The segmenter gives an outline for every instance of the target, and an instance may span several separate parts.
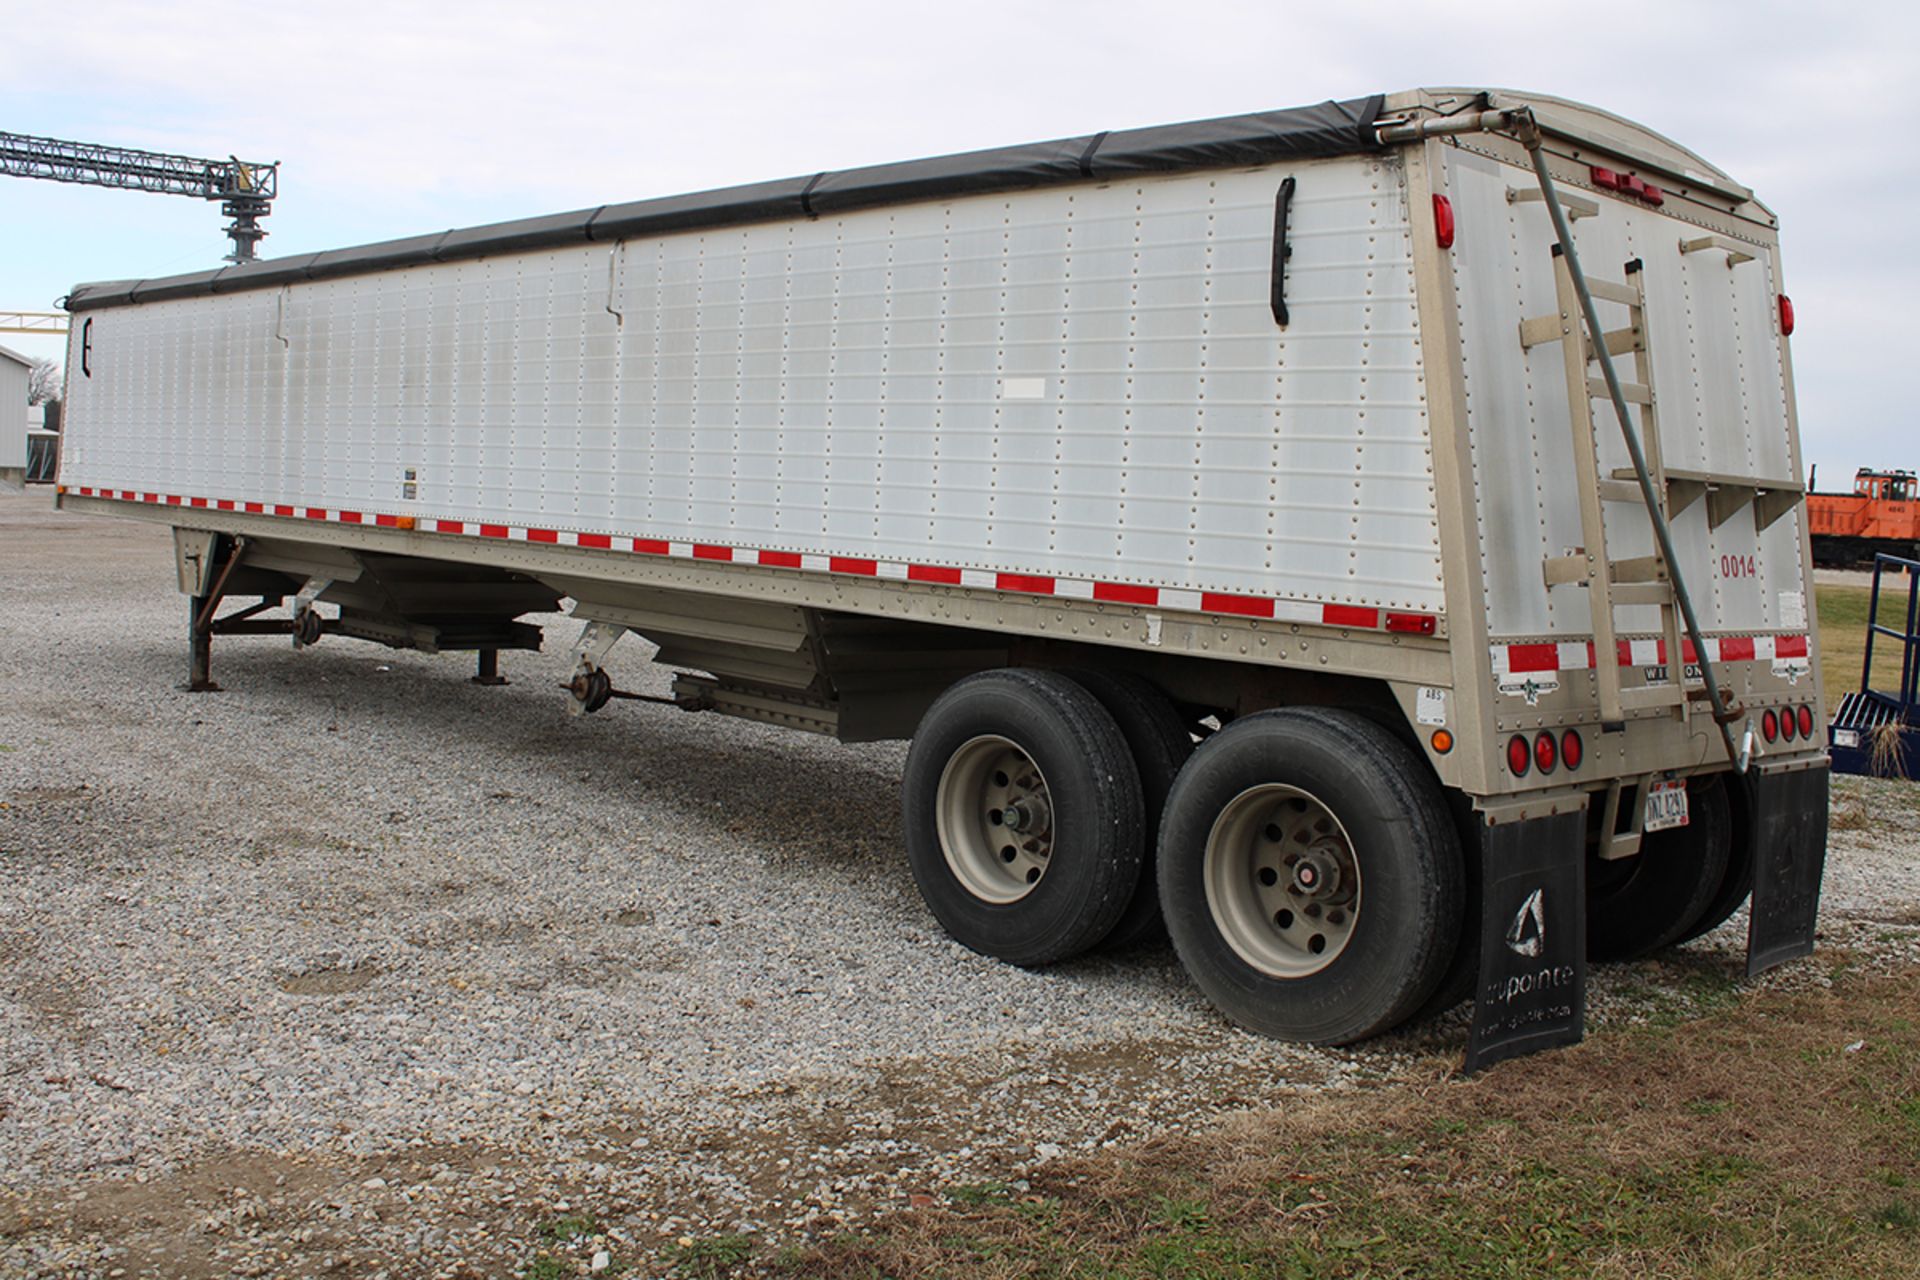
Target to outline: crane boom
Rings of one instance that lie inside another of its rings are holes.
[[[243,162],[235,157],[219,160],[0,132],[0,174],[72,183],[181,195],[222,202],[222,214],[234,220],[225,229],[235,246],[228,260],[243,262],[253,260],[258,242],[267,235],[257,220],[269,213],[277,191],[278,163]]]

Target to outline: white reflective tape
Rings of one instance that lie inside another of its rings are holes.
[[[1201,612],[1202,597],[1200,592],[1176,589],[1161,589],[1158,602],[1164,609],[1195,612]]]
[[[829,556],[810,553],[804,553],[801,558],[801,568],[806,571],[817,572],[831,572],[831,560]]]
[[[1276,620],[1298,622],[1320,623],[1324,617],[1324,606],[1295,601],[1275,600],[1273,616]]]
[[[1055,580],[1054,594],[1075,599],[1090,600],[1093,596],[1094,586],[1093,582],[1068,579]]]
[[[992,589],[997,587],[997,575],[991,571],[972,569],[962,569],[961,574],[961,586]]]
[[[1556,645],[1556,661],[1558,670],[1582,670],[1589,668],[1588,645],[1584,642],[1561,642]]]
[[[906,564],[882,561],[876,565],[876,578],[903,581],[907,580],[908,570]]]

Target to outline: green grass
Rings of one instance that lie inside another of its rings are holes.
[[[676,1275],[686,1280],[720,1280],[738,1274],[754,1257],[755,1245],[752,1237],[738,1233],[699,1238],[690,1238],[667,1251],[667,1260]]]
[[[1815,587],[1816,615],[1819,633],[1821,685],[1829,705],[1836,704],[1844,694],[1860,688],[1871,593],[1869,588],[1823,585]],[[1881,690],[1898,689],[1901,646],[1883,635],[1876,638],[1874,670],[1870,687]],[[1903,586],[1898,590],[1882,589],[1882,624],[1904,625],[1905,591]],[[1885,616],[1889,609],[1897,616]]]
[[[1683,983],[1698,1016],[1669,1025],[1604,1028],[1579,1047],[1505,1064],[1477,1077],[1303,1098],[1248,1125],[1168,1136],[1143,1147],[1046,1165],[1018,1197],[997,1182],[952,1189],[946,1207],[917,1211],[761,1264],[770,1275],[828,1280],[934,1275],[970,1280],[1033,1276],[1064,1280],[1417,1277],[1504,1280],[1520,1277],[1920,1277],[1920,1035],[1912,1019],[1920,973],[1830,964],[1831,989],[1756,994],[1703,974]]]

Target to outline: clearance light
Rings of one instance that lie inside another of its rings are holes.
[[[1535,739],[1533,746],[1533,759],[1538,771],[1543,775],[1552,773],[1557,765],[1557,748],[1554,736],[1551,731],[1542,731]]]
[[[1443,250],[1450,249],[1455,241],[1455,220],[1452,206],[1447,197],[1436,193],[1432,196],[1437,244]]]
[[[1507,760],[1511,771],[1517,777],[1524,776],[1528,771],[1532,758],[1532,751],[1526,736],[1517,733],[1510,740],[1507,746]]]
[[[1562,735],[1560,747],[1561,760],[1569,770],[1577,770],[1583,761],[1584,753],[1583,741],[1577,730],[1569,728]]]
[[[1454,744],[1454,738],[1450,731],[1444,728],[1435,729],[1430,738],[1430,744],[1435,753],[1443,755],[1449,753]]]
[[[1809,705],[1802,705],[1797,711],[1797,720],[1800,733],[1803,738],[1811,739],[1814,727],[1813,711]]]
[[[1770,743],[1777,740],[1779,732],[1779,718],[1774,710],[1770,708],[1764,711],[1761,723],[1762,733],[1765,740]]]
[[[1590,170],[1590,179],[1595,186],[1607,190],[1621,190],[1622,175],[1612,170],[1594,165]]]
[[[1781,294],[1778,298],[1779,319],[1782,336],[1792,336],[1795,326],[1795,315],[1793,303],[1787,295]]]
[[[1434,615],[1413,613],[1398,613],[1390,612],[1385,615],[1385,629],[1391,633],[1399,633],[1425,635],[1434,635],[1436,631],[1437,619]]]

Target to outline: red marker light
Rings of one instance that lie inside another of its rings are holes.
[[[1530,767],[1532,756],[1530,744],[1524,735],[1516,734],[1510,740],[1507,747],[1507,758],[1510,769],[1516,777],[1524,776]]]
[[[1798,709],[1797,716],[1798,724],[1801,736],[1810,740],[1813,734],[1814,722],[1811,706],[1803,705]]]
[[[1779,723],[1781,736],[1784,741],[1790,741],[1796,736],[1796,719],[1791,708],[1783,708],[1779,718]]]
[[[1536,736],[1533,746],[1533,757],[1535,765],[1540,773],[1544,775],[1552,773],[1557,765],[1557,748],[1555,738],[1551,731],[1543,731]]]
[[[1770,743],[1777,741],[1779,729],[1779,720],[1775,711],[1769,707],[1763,714],[1761,724],[1762,733],[1765,740]]]
[[[1617,190],[1621,188],[1622,176],[1613,170],[1593,165],[1590,169],[1590,177],[1593,184],[1597,187],[1608,190]]]
[[[1437,244],[1443,250],[1450,249],[1455,241],[1455,221],[1453,209],[1447,197],[1436,193],[1432,196]]]
[[[1560,752],[1561,758],[1568,770],[1577,770],[1583,761],[1584,753],[1583,741],[1577,730],[1569,728],[1562,734]]]
[[[1787,295],[1781,294],[1778,298],[1778,303],[1781,332],[1783,336],[1792,336],[1795,326],[1795,315],[1793,303]]]

